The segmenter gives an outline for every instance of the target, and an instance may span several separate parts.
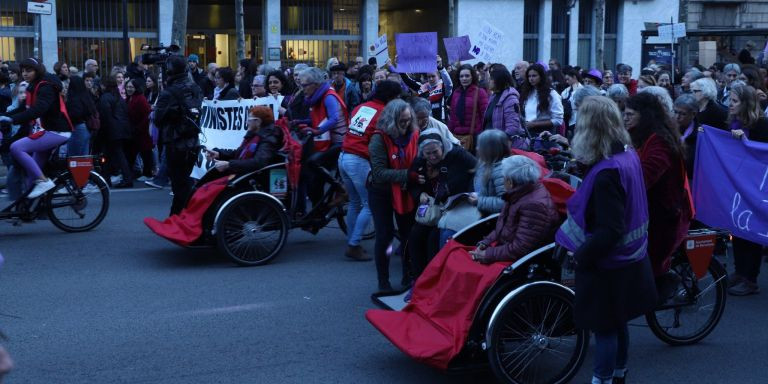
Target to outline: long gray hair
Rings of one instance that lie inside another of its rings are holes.
[[[492,175],[494,164],[502,160],[509,155],[509,139],[506,133],[497,129],[484,130],[478,137],[477,142],[477,147],[478,169],[482,169],[482,185],[487,185],[488,181]]]
[[[392,138],[396,138],[400,136],[398,125],[398,120],[401,113],[406,110],[410,111],[411,117],[411,127],[413,130],[417,130],[415,115],[410,105],[404,101],[399,99],[394,99],[387,104],[377,122],[376,128],[385,133]]]

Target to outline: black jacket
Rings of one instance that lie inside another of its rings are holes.
[[[173,141],[173,134],[172,130],[168,128],[178,125],[184,122],[184,113],[188,110],[199,110],[202,100],[201,90],[198,85],[191,81],[186,73],[168,77],[168,82],[166,88],[161,92],[155,105],[155,114],[154,121],[160,130],[163,143],[169,143]],[[186,104],[186,109],[182,107],[182,103]]]
[[[251,86],[254,76],[252,75],[245,75],[239,84],[239,93],[241,98],[246,99],[252,99],[253,97]]]
[[[95,107],[89,94],[85,94],[79,97],[68,97],[66,104],[67,110],[72,124],[75,125],[85,122],[85,120],[95,112]],[[83,97],[88,98],[86,101]]]
[[[714,101],[710,100],[704,110],[699,112],[696,117],[699,124],[706,125],[721,129],[728,129],[727,121],[728,117],[728,113],[726,109]]]
[[[100,122],[100,131],[106,132],[106,139],[110,141],[123,140],[128,140],[132,138],[133,131],[129,122],[126,103],[119,95],[114,92],[105,92],[101,97],[99,101],[98,107]]]
[[[42,124],[45,129],[50,131],[65,132],[70,132],[71,129],[68,123],[60,111],[61,107],[59,102],[62,85],[61,81],[54,74],[46,74],[42,79],[46,82],[38,86],[41,80],[36,80],[29,84],[28,91],[33,93],[37,87],[37,92],[34,104],[28,108],[23,112],[13,115],[13,123],[24,125],[33,120],[41,118]]]
[[[748,135],[749,140],[759,142],[768,143],[768,119],[761,117],[749,130]]]
[[[476,158],[460,146],[454,146],[437,166],[441,171],[436,181],[427,179],[426,184],[417,184],[409,183],[408,188],[415,200],[419,201],[420,194],[424,192],[433,197],[437,203],[442,203],[449,197],[458,194],[473,191],[473,186],[474,176],[473,171],[476,167],[477,162]],[[409,172],[414,172],[426,175],[426,159],[420,156],[414,160]]]
[[[224,101],[225,100],[237,100],[240,96],[237,89],[232,85],[228,85],[223,89],[222,89],[219,95],[218,100]]]
[[[238,174],[242,174],[254,171],[273,163],[277,162],[278,152],[283,147],[283,137],[282,130],[271,124],[261,128],[255,133],[247,133],[240,148],[232,150],[215,149],[219,154],[219,160],[229,160],[229,168],[231,172]],[[248,159],[237,159],[244,146],[257,134],[260,138],[253,157]]]

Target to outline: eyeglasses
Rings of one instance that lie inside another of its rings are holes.
[[[703,91],[699,89],[698,89],[691,89],[691,92],[694,93],[699,93]]]
[[[315,83],[302,83],[300,85],[302,88],[306,88],[314,84]]]

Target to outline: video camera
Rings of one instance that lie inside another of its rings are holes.
[[[163,46],[162,44],[158,47],[152,47],[147,44],[142,44],[141,49],[143,51],[149,51],[153,53],[143,53],[141,60],[143,64],[164,64],[171,55],[176,53],[180,51],[180,47],[173,44],[167,47]]]

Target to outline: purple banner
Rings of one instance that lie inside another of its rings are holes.
[[[693,191],[697,219],[710,226],[727,229],[736,236],[768,246],[768,144],[734,138],[729,132],[704,125],[704,131],[698,133]]]
[[[402,73],[429,73],[437,71],[437,32],[427,32],[425,33],[401,33],[395,35],[397,58],[397,72]]]
[[[471,48],[471,44],[469,36],[464,36],[444,38],[443,40],[447,54],[447,58],[451,64],[460,61],[475,59],[469,52]]]

